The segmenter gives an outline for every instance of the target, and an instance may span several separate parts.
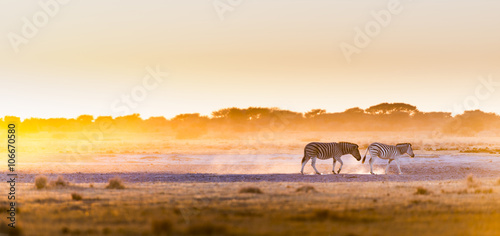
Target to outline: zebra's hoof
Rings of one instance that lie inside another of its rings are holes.
[[[317,172],[316,175],[321,175],[321,173]]]
[[[376,175],[372,172],[369,174],[374,175]]]
[[[331,172],[334,174],[336,174],[336,172],[334,171]]]

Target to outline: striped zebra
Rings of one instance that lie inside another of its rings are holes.
[[[332,173],[336,174],[334,169],[337,161],[340,162],[341,165],[337,173],[340,173],[343,165],[341,158],[342,155],[351,154],[359,161],[361,158],[357,144],[350,143],[346,142],[332,143],[327,143],[314,142],[307,144],[304,150],[304,156],[302,160],[302,166],[301,173],[302,175],[305,166],[309,159],[312,159],[312,166],[316,172],[317,175],[321,173],[315,168],[316,158],[323,160],[333,158],[333,164]]]
[[[388,169],[391,162],[395,159],[400,174],[402,174],[400,167],[399,161],[399,157],[405,154],[409,154],[412,158],[415,156],[412,149],[412,145],[409,143],[400,143],[396,145],[388,145],[380,143],[373,143],[369,145],[361,163],[364,163],[368,152],[370,153],[370,161],[369,159],[370,167],[370,173],[373,174],[373,164],[376,156],[382,159],[388,159],[388,163],[385,170],[385,174],[387,174]]]

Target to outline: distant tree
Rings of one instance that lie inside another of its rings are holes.
[[[457,115],[447,124],[443,128],[443,133],[463,135],[468,136],[472,136],[480,132],[488,129],[499,128],[497,124],[500,124],[500,117],[494,113],[486,113],[477,109],[472,111],[465,111],[463,114]]]
[[[81,124],[83,126],[87,126],[91,124],[92,124],[92,123],[94,119],[92,115],[81,115],[79,116],[78,116],[76,120],[77,120],[77,122]]]
[[[192,113],[190,114],[184,114],[178,115],[171,120],[172,124],[172,127],[176,133],[176,138],[181,139],[195,139],[200,137],[207,132],[207,126],[209,119],[208,117],[202,116],[198,113]]]
[[[357,114],[366,112],[364,110],[359,108],[360,107],[353,107],[355,108],[351,108],[344,111],[344,113],[349,114]]]
[[[307,118],[311,118],[319,116],[323,114],[326,114],[326,110],[322,109],[314,109],[310,111],[305,113],[304,116]]]
[[[394,112],[405,112],[410,114],[411,115],[419,111],[418,110],[415,106],[403,103],[382,103],[377,105],[369,107],[365,110],[367,113],[374,114],[390,114]]]
[[[7,123],[13,122],[19,124],[21,123],[21,121],[20,117],[12,116],[5,116],[4,118],[4,122]]]
[[[140,118],[140,114],[134,113],[135,114],[125,116],[117,117],[114,120],[118,130],[125,131],[138,131],[142,130],[142,118]]]

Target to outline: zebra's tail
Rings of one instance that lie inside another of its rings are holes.
[[[362,164],[364,164],[366,157],[366,156],[368,152],[368,147],[367,149],[364,156],[362,160]]]
[[[304,148],[304,155],[302,159],[301,164],[303,164],[306,160],[306,151]]]

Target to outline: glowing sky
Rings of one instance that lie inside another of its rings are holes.
[[[383,102],[407,102],[424,111],[461,111],[464,101],[470,107],[500,114],[500,86],[483,87],[478,77],[491,75],[494,81],[500,81],[500,1],[430,0],[400,1],[400,14],[392,14],[387,27],[381,26],[379,31],[359,54],[353,54],[349,64],[340,48],[341,43],[354,44],[356,26],[362,29],[375,21],[372,13],[387,9],[388,1],[370,0],[244,0],[220,19],[211,0],[197,1],[161,0],[133,1],[73,0],[56,8],[50,8],[54,13],[38,31],[15,51],[11,42],[12,33],[22,36],[25,18],[32,22],[43,8],[39,3],[52,2],[48,0],[34,1],[2,0],[0,4],[0,116],[13,115],[24,117],[75,117],[82,114],[118,116],[127,113],[140,113],[142,117],[157,116],[173,117],[177,114],[195,112],[206,114],[221,108],[254,106],[277,107],[302,112],[315,108],[322,108],[334,112],[357,106],[363,108]],[[147,90],[147,95],[126,112],[118,112],[116,107],[124,106],[120,99],[143,85],[143,79],[148,73],[147,67],[157,68],[170,74],[154,89]]]

